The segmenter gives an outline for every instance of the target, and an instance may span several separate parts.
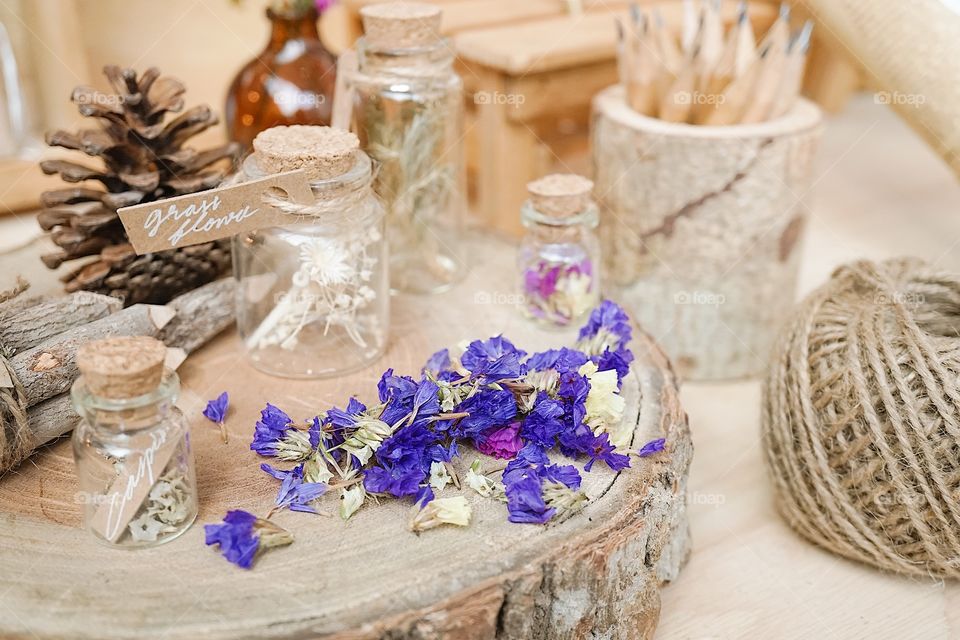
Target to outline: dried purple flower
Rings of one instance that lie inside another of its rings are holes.
[[[310,504],[325,493],[328,485],[321,483],[304,482],[303,471],[304,467],[303,463],[288,471],[277,470],[269,464],[263,463],[260,469],[282,482],[275,503],[275,507],[271,510],[271,514],[284,508],[288,508],[293,511],[297,511],[317,514],[319,512]]]
[[[291,427],[292,421],[288,415],[277,407],[268,403],[261,413],[261,419],[255,424],[254,438],[251,444],[251,449],[264,456],[271,456],[276,455],[278,444],[287,434]]]
[[[204,416],[211,421],[218,424],[224,444],[228,444],[228,435],[225,426],[225,419],[228,408],[229,400],[228,393],[224,390],[216,399],[208,401],[207,405],[203,412]]]
[[[647,457],[665,449],[665,438],[658,438],[660,439],[655,439],[645,444],[636,454],[640,457]]]
[[[501,459],[510,459],[514,458],[524,445],[519,435],[520,423],[516,421],[505,427],[495,428],[484,435],[484,439],[479,443],[477,448],[480,452],[493,457]]]
[[[500,335],[484,341],[477,340],[469,344],[461,359],[462,365],[475,377],[483,377],[491,381],[520,378],[526,371],[526,366],[520,363],[527,353],[517,348],[508,340]]]
[[[273,523],[241,510],[231,510],[225,516],[222,524],[205,524],[205,544],[210,545],[219,545],[221,554],[229,561],[242,568],[249,569],[258,555],[265,549],[289,544],[293,542],[292,534]]]

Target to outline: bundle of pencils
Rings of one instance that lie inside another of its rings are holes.
[[[701,0],[699,9],[692,0],[685,0],[684,18],[680,38],[676,38],[656,7],[648,12],[633,3],[628,24],[617,19],[619,72],[631,107],[640,113],[668,121],[712,125],[759,122],[778,117],[790,110],[799,96],[813,24],[809,20],[797,31],[791,34],[789,6],[781,5],[779,16],[759,43],[755,39],[745,2],[741,2],[735,21],[725,34],[720,14],[721,0]]]

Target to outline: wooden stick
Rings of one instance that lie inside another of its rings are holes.
[[[122,301],[118,298],[87,292],[77,292],[67,296],[50,300],[41,299],[25,308],[4,315],[0,321],[0,345],[15,353],[35,346],[46,340],[75,327],[87,324],[116,312],[122,308]]]
[[[163,329],[158,336],[167,346],[183,349],[188,355],[231,325],[235,318],[235,303],[236,281],[232,276],[212,282],[175,298],[166,306],[176,314]]]
[[[695,66],[688,61],[666,93],[662,98],[659,105],[659,117],[665,121],[674,122],[687,122],[690,115],[697,78]],[[695,57],[695,52],[691,58]]]
[[[68,390],[78,375],[75,359],[77,347],[89,341],[114,336],[157,336],[160,331],[173,317],[175,311],[163,306],[138,304],[91,323],[68,330],[14,356],[10,361],[14,373],[24,386],[28,408]]]
[[[629,66],[630,80],[627,84],[627,92],[628,102],[634,110],[644,115],[652,116],[656,114],[656,88],[655,83],[658,67],[656,44],[650,38],[650,21],[635,3],[630,5],[632,24],[626,41],[630,49],[631,64]]]

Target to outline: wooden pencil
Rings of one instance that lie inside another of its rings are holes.
[[[783,4],[777,21],[773,24],[761,43],[767,53],[762,59],[751,97],[740,119],[741,123],[753,123],[765,120],[769,117],[777,96],[787,56],[787,48],[790,40],[789,17],[790,13],[788,5]]]
[[[771,117],[775,118],[781,116],[791,109],[796,102],[801,90],[813,26],[813,22],[808,20],[800,31],[792,40],[789,47],[783,75],[779,89],[771,111]]]

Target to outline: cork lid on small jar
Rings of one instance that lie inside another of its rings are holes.
[[[440,7],[432,4],[413,2],[393,2],[365,6],[360,11],[365,33],[365,41],[371,46],[384,49],[407,49],[428,46],[441,38],[440,29],[442,14]]]
[[[252,142],[259,168],[266,173],[278,173],[303,169],[309,180],[326,180],[342,175],[353,167],[360,141],[355,134],[345,130],[326,126],[292,125],[272,127],[258,134]]]
[[[131,336],[102,339],[83,344],[77,351],[76,362],[90,392],[97,396],[118,400],[138,397],[153,392],[160,384],[163,376],[166,347],[162,342],[154,338],[142,336]]]
[[[568,217],[584,211],[592,202],[593,181],[576,174],[552,174],[527,184],[527,189],[530,194],[530,201],[534,208],[544,214],[556,217]]]

